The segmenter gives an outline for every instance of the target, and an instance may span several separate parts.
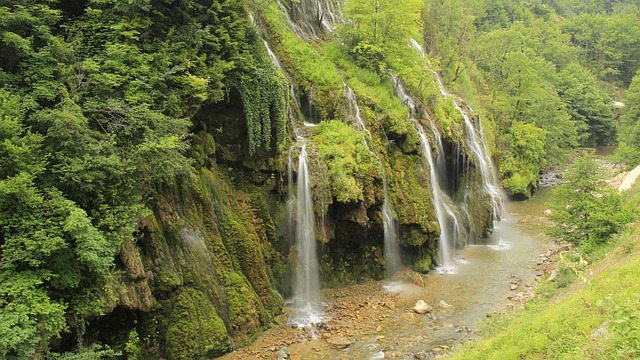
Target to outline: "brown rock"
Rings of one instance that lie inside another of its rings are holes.
[[[413,309],[414,312],[420,314],[424,314],[429,313],[433,311],[433,308],[429,305],[423,300],[418,300],[416,304]]]
[[[347,339],[343,337],[339,337],[341,338],[336,338],[331,340],[330,343],[331,344],[338,349],[344,349],[350,346],[351,344],[351,342]]]

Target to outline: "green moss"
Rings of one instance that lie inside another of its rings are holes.
[[[439,100],[435,107],[434,113],[438,123],[438,127],[441,133],[442,137],[453,143],[456,143],[466,145],[465,136],[463,128],[464,121],[461,114],[455,108],[452,98],[448,98],[445,100]]]
[[[175,300],[169,318],[169,325],[166,336],[167,352],[171,359],[196,359],[219,355],[232,349],[232,344],[223,321],[218,315],[214,306],[203,293],[197,290],[187,288],[180,291]]]
[[[491,199],[488,194],[484,191],[480,174],[476,171],[469,169],[468,175],[464,177],[456,196],[459,199],[465,199],[468,207],[466,222],[470,228],[471,232],[481,237],[485,237],[489,235],[492,230],[493,224],[493,217]]]
[[[389,153],[390,165],[393,170],[389,177],[390,193],[394,202],[394,206],[400,224],[413,224],[417,225],[422,233],[422,239],[414,233],[409,234],[406,238],[412,245],[419,245],[425,242],[424,235],[431,233],[439,233],[438,223],[433,221],[436,217],[432,202],[432,196],[430,191],[428,170],[423,165],[423,159],[417,155],[406,155],[395,149]]]
[[[405,231],[401,233],[401,238],[404,244],[408,246],[418,247],[424,244],[428,239],[428,235],[415,226],[410,226]]]
[[[426,273],[430,271],[432,263],[432,261],[430,257],[425,257],[420,260],[414,263],[413,265],[413,269],[418,272],[422,273]]]
[[[357,132],[350,125],[337,121],[327,121],[319,125],[313,139],[328,166],[331,179],[331,187],[333,195],[339,202],[345,203],[363,201],[370,204],[374,202],[373,196],[374,180],[381,177],[377,172],[380,166],[364,139],[367,134]]]

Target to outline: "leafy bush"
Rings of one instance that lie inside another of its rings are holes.
[[[379,74],[385,74],[386,66],[384,61],[385,57],[383,49],[378,46],[364,42],[360,42],[350,51],[357,65],[376,72]]]
[[[633,212],[628,206],[624,205],[619,194],[604,183],[604,174],[602,169],[591,154],[585,152],[578,158],[565,175],[566,183],[559,186],[553,191],[553,197],[548,204],[553,213],[548,218],[553,222],[547,230],[550,235],[572,243],[582,247],[583,251],[589,252],[597,245],[605,242],[613,235],[623,230],[627,224],[633,220]]]

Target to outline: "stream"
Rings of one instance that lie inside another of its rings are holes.
[[[545,203],[550,198],[551,189],[542,187],[530,200],[519,202],[506,202],[503,220],[495,223],[495,229],[491,237],[478,244],[456,250],[452,267],[454,271],[443,275],[433,271],[419,279],[420,286],[408,281],[390,279],[323,291],[328,304],[326,325],[316,329],[295,329],[286,324],[287,308],[279,324],[262,334],[254,344],[227,355],[223,359],[263,358],[268,359],[288,358],[293,359],[430,359],[439,357],[443,352],[457,344],[475,339],[475,332],[487,314],[507,310],[511,297],[520,295],[536,282],[540,255],[545,252],[549,243],[540,226],[544,220]],[[415,314],[412,309],[418,300],[425,300],[434,310],[426,315]],[[407,271],[396,276],[406,280]]]

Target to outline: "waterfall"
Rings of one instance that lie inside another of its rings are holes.
[[[322,312],[319,306],[320,286],[315,234],[315,222],[313,206],[311,185],[308,167],[308,160],[305,141],[302,145],[298,159],[296,194],[293,193],[293,150],[296,145],[289,150],[289,167],[288,171],[289,189],[289,203],[286,209],[290,212],[290,219],[295,219],[295,223],[292,227],[297,249],[296,276],[294,283],[294,293],[296,309],[292,323],[298,326],[312,325],[321,321]]]
[[[384,234],[384,248],[385,270],[387,277],[389,277],[399,271],[402,265],[400,254],[400,247],[398,241],[398,225],[395,219],[395,213],[392,207],[388,194],[387,184],[385,178],[384,185],[384,200],[382,210]]]
[[[281,12],[285,15],[291,29],[299,38],[307,42],[313,39],[319,39],[323,32],[333,32],[335,29],[335,24],[341,21],[342,16],[341,9],[339,4],[335,4],[330,0],[301,0],[298,2],[293,1],[291,12],[284,6],[280,0],[276,1]]]
[[[383,175],[384,200],[382,210],[384,234],[384,248],[385,270],[388,277],[396,273],[401,267],[400,248],[398,241],[398,226],[395,217],[395,212],[390,201],[388,193],[388,185],[386,172],[378,153],[370,150],[378,160],[380,164],[380,169]],[[356,130],[366,132],[370,140],[372,139],[371,134],[367,128],[360,114],[360,110],[355,93],[345,82],[344,85],[344,91],[348,101],[348,106],[347,108],[349,117],[354,118],[354,126]],[[363,135],[363,142],[369,147],[366,139]]]
[[[479,124],[479,129],[477,132],[469,115],[460,106],[461,99],[446,91],[443,81],[439,74],[433,69],[428,61],[427,63],[438,84],[439,91],[444,99],[451,98],[455,109],[460,113],[464,120],[467,134],[467,144],[475,157],[483,180],[483,185],[486,193],[490,196],[492,204],[493,216],[494,220],[500,220],[502,214],[503,202],[502,193],[498,185],[497,179],[493,165],[488,153],[481,124]],[[415,48],[423,59],[427,59],[422,47],[415,39],[410,39],[411,46]],[[469,107],[470,112],[474,111]]]
[[[267,51],[268,55],[274,64],[279,70],[284,71],[284,69],[281,63],[271,48],[266,40],[263,40],[265,46]]]
[[[392,75],[391,77],[395,92],[397,97],[401,99],[409,108],[409,116],[416,128],[420,137],[423,154],[427,161],[429,166],[430,176],[430,183],[435,213],[440,227],[439,245],[441,265],[440,272],[452,272],[452,263],[453,259],[452,248],[456,243],[460,225],[457,215],[447,196],[440,188],[440,178],[437,167],[432,156],[431,147],[423,127],[415,118],[416,108],[415,101],[409,96],[400,79]]]

